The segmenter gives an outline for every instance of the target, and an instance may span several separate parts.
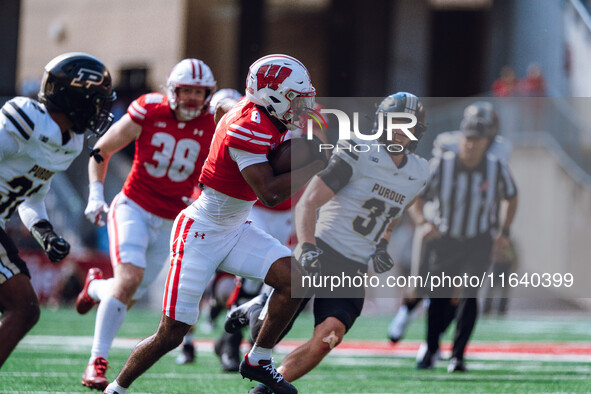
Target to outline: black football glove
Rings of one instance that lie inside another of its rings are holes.
[[[372,256],[374,271],[379,274],[390,270],[394,265],[394,263],[391,257],[387,251],[388,242],[384,239],[381,239],[376,246],[376,250]]]
[[[43,248],[49,258],[53,262],[58,262],[65,258],[69,254],[70,248],[70,244],[54,232],[51,224],[46,220],[41,220],[32,226],[31,230],[32,234],[37,241]]]
[[[302,243],[302,252],[299,261],[306,271],[312,276],[316,276],[320,274],[320,266],[319,257],[323,252],[319,247],[307,242]]]

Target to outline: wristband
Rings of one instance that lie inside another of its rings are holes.
[[[504,236],[508,238],[509,236],[510,238],[510,230],[511,229],[503,227],[505,228],[502,228],[501,233]]]

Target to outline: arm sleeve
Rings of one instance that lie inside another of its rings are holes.
[[[44,200],[46,195],[49,190],[49,183],[47,181],[39,191],[19,205],[18,210],[21,220],[27,229],[30,231],[32,226],[39,221],[44,219],[49,221],[47,212]]]
[[[325,169],[318,173],[318,175],[327,186],[336,194],[349,182],[353,174],[353,168],[346,162],[337,155],[333,155]]]
[[[266,154],[257,154],[245,151],[231,147],[228,147],[228,149],[230,156],[237,164],[241,172],[245,168],[252,165],[268,161]]]

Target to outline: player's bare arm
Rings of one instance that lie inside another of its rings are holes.
[[[95,160],[89,160],[89,183],[99,182],[103,183],[105,178],[109,160],[112,155],[122,149],[134,140],[138,138],[141,132],[141,126],[133,121],[129,115],[125,114],[122,118],[113,125],[98,141],[95,145],[93,149],[100,149],[100,155],[104,158],[103,162],[99,163]]]
[[[286,200],[299,190],[317,173],[324,168],[325,164],[322,160],[314,160],[314,161],[300,168],[284,174],[274,175],[272,168],[268,162],[259,163],[244,168],[241,172],[244,178],[254,191],[261,202],[267,206],[272,207]]]
[[[317,210],[331,199],[335,194],[319,176],[314,176],[300,199],[296,205],[295,211],[297,219],[296,222],[296,233],[300,244],[306,242],[316,245],[314,236],[317,214]]]
[[[111,127],[97,142],[93,149],[99,153],[103,160],[89,160],[88,170],[89,172],[89,191],[88,204],[84,213],[88,220],[97,226],[104,226],[106,223],[104,217],[104,213],[108,212],[108,206],[105,201],[104,196],[103,186],[110,158],[114,154],[123,148],[132,141],[138,138],[142,130],[141,125],[134,122],[127,113],[122,118]]]

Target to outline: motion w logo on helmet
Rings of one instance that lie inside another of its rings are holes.
[[[93,70],[85,68],[79,68],[76,78],[71,81],[71,85],[74,86],[89,88],[92,85],[96,85],[98,86],[102,84],[104,77],[100,72]]]
[[[280,84],[284,82],[286,78],[290,76],[293,70],[291,69],[280,65],[275,64],[271,65],[264,65],[260,67],[256,74],[257,78],[257,91],[265,87],[268,87],[273,90],[277,90]]]

